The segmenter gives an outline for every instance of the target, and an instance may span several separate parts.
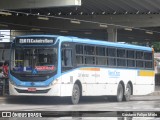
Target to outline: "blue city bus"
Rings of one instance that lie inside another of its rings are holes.
[[[69,97],[72,104],[77,104],[82,96],[107,96],[111,100],[120,102],[123,101],[129,101],[131,95],[145,95],[153,92],[155,87],[154,78],[154,69],[153,54],[154,52],[152,48],[148,47],[116,43],[97,40],[85,39],[75,37],[67,36],[45,35],[28,35],[24,36],[19,36],[15,38],[11,46],[10,60],[9,71],[9,89],[10,95],[19,96],[50,96]]]

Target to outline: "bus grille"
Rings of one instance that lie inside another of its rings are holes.
[[[47,93],[50,89],[51,88],[44,90],[39,90],[33,91],[23,90],[15,88],[15,90],[19,93]]]

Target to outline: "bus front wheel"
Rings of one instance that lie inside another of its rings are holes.
[[[78,104],[80,97],[80,89],[78,85],[78,84],[75,83],[73,87],[71,99],[72,104]]]

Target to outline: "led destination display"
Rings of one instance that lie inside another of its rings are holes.
[[[55,39],[51,38],[17,38],[16,41],[17,44],[53,44],[55,41]]]

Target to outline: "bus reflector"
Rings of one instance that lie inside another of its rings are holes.
[[[141,70],[139,72],[138,70],[138,75],[141,76],[154,76],[154,71]]]

